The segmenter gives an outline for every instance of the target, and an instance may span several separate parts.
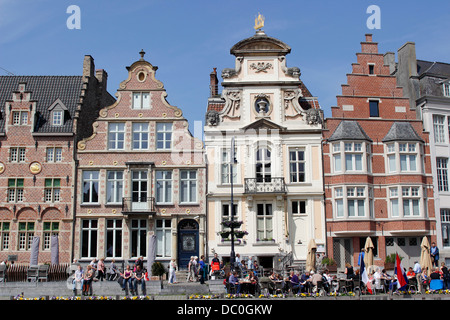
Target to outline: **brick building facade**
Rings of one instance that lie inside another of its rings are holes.
[[[324,147],[323,152],[326,217],[327,251],[328,255],[336,260],[339,268],[343,269],[346,263],[357,265],[359,252],[364,246],[367,237],[371,237],[375,253],[375,264],[382,266],[387,255],[397,252],[405,258],[404,265],[409,267],[420,255],[420,245],[423,235],[435,240],[435,218],[428,132],[424,131],[421,121],[417,119],[415,108],[410,108],[409,99],[404,97],[402,88],[398,86],[387,61],[390,56],[378,53],[378,44],[372,41],[372,35],[366,35],[365,41],[361,43],[361,52],[356,54],[357,62],[352,64],[352,73],[347,75],[347,84],[342,85],[342,94],[337,96],[337,106],[332,108],[332,117],[327,119],[324,134]]]
[[[141,256],[147,259],[151,253],[151,245],[156,241],[156,259],[167,265],[170,259],[176,259],[180,268],[186,268],[191,255],[198,256],[204,254],[205,236],[205,171],[202,141],[195,139],[189,131],[188,124],[180,109],[169,104],[165,98],[167,94],[162,82],[155,78],[156,67],[144,59],[145,52],[141,52],[141,58],[128,67],[127,79],[120,83],[116,102],[102,109],[93,126],[93,134],[78,143],[77,154],[78,164],[76,194],[77,211],[74,246],[75,258],[86,262],[93,258],[122,261],[126,264]]]
[[[0,259],[28,263],[34,240],[39,239],[38,260],[39,264],[52,262],[52,242],[58,243],[59,263],[69,263],[72,256],[72,237],[74,213],[73,200],[74,196],[73,191],[75,166],[74,155],[77,140],[90,133],[84,129],[92,126],[92,120],[103,106],[111,103],[115,99],[106,92],[107,75],[102,69],[96,72],[92,56],[85,56],[82,76],[0,76],[0,255]]]

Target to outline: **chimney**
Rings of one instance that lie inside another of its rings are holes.
[[[83,63],[83,77],[90,77],[90,78],[94,77],[95,73],[95,66],[93,57],[89,55],[85,55]]]
[[[107,89],[107,80],[108,76],[107,72],[103,69],[97,69],[96,72],[96,77],[100,85],[102,91],[105,92]]]
[[[210,97],[216,97],[219,95],[218,92],[218,81],[216,68],[213,68],[213,72],[210,73]]]
[[[365,35],[366,40],[364,41],[368,42],[372,42],[372,34],[365,34]]]
[[[391,75],[396,71],[396,67],[395,54],[394,52],[386,52],[383,57],[384,59],[384,65],[389,66],[389,70]]]

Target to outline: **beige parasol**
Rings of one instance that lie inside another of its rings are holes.
[[[317,247],[314,239],[311,239],[309,242],[308,246],[308,250],[306,262],[306,269],[308,272],[312,270],[316,271],[316,253]]]
[[[367,237],[366,240],[364,248],[364,263],[366,267],[369,274],[372,270],[374,262],[374,257],[373,252],[374,246],[372,241],[370,237]]]
[[[427,237],[425,236],[424,236],[421,243],[421,250],[420,263],[422,270],[426,270],[424,269],[427,268],[427,274],[429,277],[432,271],[432,262],[430,252],[430,245]]]

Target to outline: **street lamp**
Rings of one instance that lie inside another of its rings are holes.
[[[231,220],[230,218],[231,224],[231,245],[230,260],[230,264],[233,271],[235,268],[235,261],[234,240],[234,213],[235,215],[233,196],[233,165],[237,163],[235,156],[235,140],[233,136],[231,140],[230,161],[230,175],[231,197]]]

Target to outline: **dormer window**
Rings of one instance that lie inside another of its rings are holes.
[[[450,83],[443,83],[443,96],[448,97],[450,97]]]
[[[68,110],[66,106],[64,105],[60,99],[57,99],[49,108],[51,125],[54,126],[60,126],[64,125],[64,122],[66,118],[66,113]]]
[[[134,92],[133,95],[133,103],[132,108],[135,109],[150,109],[150,93],[148,92]]]

